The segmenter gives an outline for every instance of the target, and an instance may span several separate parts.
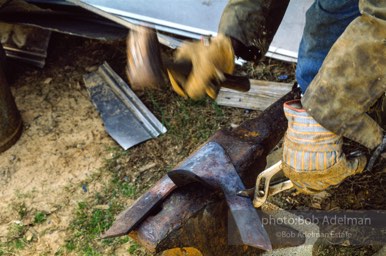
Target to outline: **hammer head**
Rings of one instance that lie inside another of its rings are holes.
[[[138,90],[155,89],[159,88],[164,79],[163,66],[157,35],[154,29],[149,28],[142,26],[137,26],[136,29],[130,29],[127,39],[127,68],[126,72],[130,83],[133,90]]]

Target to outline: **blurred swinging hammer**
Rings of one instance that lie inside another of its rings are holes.
[[[127,40],[127,60],[128,60],[126,72],[130,83],[133,90],[157,89],[164,82],[164,78],[167,72],[174,90],[180,95],[186,97],[187,97],[182,86],[178,82],[182,82],[186,81],[192,69],[192,64],[189,62],[173,62],[168,60],[162,59],[157,35],[154,29],[149,28],[142,26],[137,26],[136,28],[130,30]],[[250,83],[248,78],[243,76],[236,76],[228,74],[224,74],[225,80],[219,83],[218,81],[212,81],[216,85],[244,92],[248,91],[250,88]]]

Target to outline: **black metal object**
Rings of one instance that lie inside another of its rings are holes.
[[[373,152],[372,155],[369,160],[365,169],[367,171],[371,171],[373,169],[374,165],[381,154],[381,153],[385,151],[386,147],[386,135],[384,135],[382,142]]]
[[[21,9],[1,10],[0,21],[19,24],[29,25],[45,29],[56,32],[79,36],[89,38],[103,40],[113,40],[125,38],[128,32],[128,29],[109,20],[76,6],[52,4],[47,6],[42,4],[41,9],[25,10]]]
[[[268,235],[263,227],[250,199],[237,196],[237,191],[245,189],[244,185],[241,180],[238,174],[224,150],[218,143],[212,142],[208,142],[198,151],[181,164],[179,168],[198,176],[205,184],[209,184],[210,186],[223,192],[231,214],[234,220],[240,236],[241,243],[247,245],[265,250],[271,250],[272,248]],[[179,180],[185,176],[192,175],[185,172],[180,172],[180,178],[178,175],[170,176]]]
[[[5,59],[5,54],[3,49],[0,44],[0,153],[6,150],[12,146],[19,138],[22,132],[22,120],[19,112],[16,105],[4,73],[3,68],[4,63]]]

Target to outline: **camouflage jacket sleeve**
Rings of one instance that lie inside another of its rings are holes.
[[[246,46],[250,46],[253,45],[258,47],[262,52],[266,52],[271,41],[283,17],[289,2],[289,0],[230,0],[224,10],[220,22],[218,32],[226,35],[238,40]]]
[[[324,127],[336,133],[347,137],[372,149],[381,143],[384,131],[367,113],[372,106],[385,94],[386,88],[386,40],[386,0],[359,0],[359,8],[362,15],[351,22],[344,32],[333,45],[325,59],[320,70],[307,89],[302,100],[303,105],[309,114],[315,118]]]

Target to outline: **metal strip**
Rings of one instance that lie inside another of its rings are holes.
[[[152,136],[154,138],[161,134],[165,133],[167,130],[141,101],[136,95],[123,80],[123,79],[116,74],[108,64],[107,62],[103,62],[105,63],[101,66],[100,73],[104,77],[106,81],[114,92],[132,112],[140,120],[144,127]]]
[[[134,25],[138,25],[147,26],[163,32],[174,34],[189,38],[195,39],[199,39],[203,36],[201,34],[193,31],[186,31],[178,29],[171,27],[167,27],[162,25],[151,23],[145,20],[138,20],[133,18],[122,16],[116,15],[105,11],[92,5],[83,2],[78,0],[67,0],[67,1],[84,8],[101,16],[117,23],[121,25],[130,29],[135,29]],[[217,34],[215,31],[213,35]],[[162,43],[164,41],[159,41]],[[165,45],[168,46],[168,44]]]
[[[114,140],[126,150],[131,147],[149,139],[154,138],[167,131],[166,129],[158,120],[131,90],[128,86],[111,68],[106,62],[100,66],[96,72],[90,73],[84,75],[84,80],[94,105],[96,106],[105,125],[105,129]]]
[[[210,35],[214,36],[218,33],[215,31],[207,30],[181,24],[164,20],[159,19],[146,16],[128,12],[115,9],[97,5],[93,5],[97,8],[109,13],[123,17],[131,19],[138,20],[148,23],[161,26],[159,27],[162,28],[173,28],[177,30],[175,31],[182,30],[180,31],[185,31],[206,36],[210,36]]]
[[[27,0],[25,1],[30,3],[37,4],[48,4],[65,5],[72,5],[74,4],[67,2],[69,1],[63,0]]]
[[[45,57],[42,57],[36,56],[27,52],[13,51],[15,50],[7,47],[7,49],[4,49],[5,51],[6,56],[13,59],[22,61],[33,65],[39,68],[43,68],[45,65]]]
[[[47,54],[47,50],[51,34],[51,32],[47,30],[31,26],[24,25],[18,24],[9,24],[6,26],[10,26],[11,30],[9,31],[3,31],[2,35],[5,40],[2,44],[5,51],[7,57],[25,62],[31,64],[40,68],[44,67]],[[21,45],[16,43],[13,36],[12,37],[11,31],[13,34],[18,33],[20,37],[25,37],[25,42]],[[6,25],[6,23],[1,23],[2,27]]]
[[[188,38],[200,40],[198,39],[201,39],[203,35],[201,34],[189,32],[170,27],[167,27],[160,25],[148,23],[140,20],[137,20],[130,18],[119,16],[122,20],[124,22],[121,24],[129,24],[131,25],[126,25],[126,27],[132,26],[132,24],[144,26],[147,26],[155,29],[155,30],[173,34]],[[216,36],[216,33],[212,34]],[[128,23],[123,23],[125,22],[127,22]]]

